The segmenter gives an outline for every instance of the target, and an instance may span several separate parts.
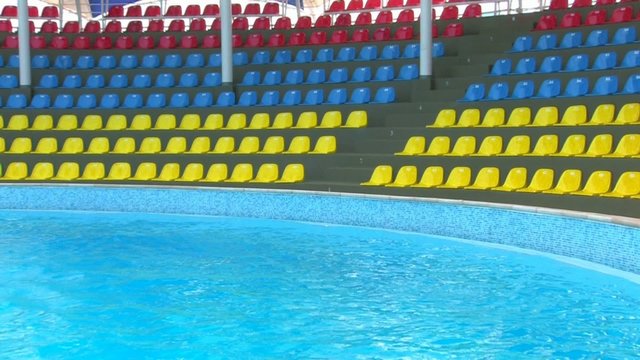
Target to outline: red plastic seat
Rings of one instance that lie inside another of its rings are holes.
[[[482,9],[480,4],[469,4],[465,9],[463,13],[462,18],[477,18],[482,16]]]
[[[312,33],[309,40],[309,44],[316,45],[321,45],[326,44],[327,39],[327,35],[325,31],[317,31]]]
[[[301,32],[295,32],[290,35],[289,40],[289,45],[294,46],[301,46],[306,44],[306,38],[305,33]]]
[[[542,30],[540,31],[548,30],[552,30],[556,28],[557,26],[557,20],[555,16],[553,15],[545,15],[541,16],[537,23],[535,27],[535,30]]]
[[[42,49],[46,48],[47,44],[46,40],[44,36],[38,35],[34,35],[30,37],[30,47],[34,49]],[[64,40],[66,40],[66,37],[64,37]],[[57,36],[53,38],[58,38]]]
[[[346,43],[348,39],[348,35],[346,31],[347,30],[337,30],[332,33],[329,43],[334,44],[341,44]]]
[[[463,36],[464,34],[463,24],[461,23],[452,23],[447,25],[443,34],[441,35],[444,37],[456,37]]]
[[[242,8],[241,4],[231,4],[231,11],[232,15],[240,15],[242,12]]]
[[[291,19],[287,17],[281,17],[276,20],[274,27],[274,29],[279,30],[287,30],[291,29],[292,25],[291,23]]]
[[[389,0],[387,3],[386,8],[393,8],[402,7],[404,6],[403,1],[404,0]]]
[[[370,25],[372,21],[372,17],[370,12],[363,12],[359,13],[355,21],[355,25],[358,26],[363,26]]]
[[[175,19],[170,22],[170,23],[167,31],[172,32],[183,32],[185,29],[185,24],[183,19]]]
[[[171,49],[175,48],[177,44],[176,39],[174,35],[164,35],[159,38],[159,43],[158,47],[164,49]]]
[[[373,34],[373,40],[376,41],[389,41],[391,38],[391,31],[389,27],[383,27],[375,30]]]
[[[159,6],[155,5],[150,5],[152,6],[148,6],[145,10],[144,16],[147,17],[156,17],[161,16],[161,9]]]
[[[219,6],[218,4],[207,4],[204,9],[203,11],[203,15],[206,16],[212,16],[219,15],[220,11]]]
[[[270,22],[269,18],[265,17],[258,17],[254,22],[252,28],[252,30],[269,30],[270,28]]]
[[[381,8],[381,0],[367,0],[363,8],[364,9],[377,9]]]
[[[200,18],[197,18],[192,20],[189,27],[189,31],[206,31],[206,23],[204,19]]]
[[[59,11],[57,6],[47,6],[42,9],[41,17],[44,18],[59,18]]]
[[[330,15],[323,15],[321,16],[320,16],[316,19],[315,26],[317,28],[327,28],[331,27],[332,20]]]
[[[211,26],[211,30],[221,30],[221,19],[219,18],[215,18],[213,21]]]
[[[57,33],[58,31],[58,23],[50,20],[46,20],[41,26],[40,31],[42,33]]]
[[[28,6],[28,16],[31,17],[39,17],[39,9],[35,6]]]
[[[259,47],[263,47],[264,45],[264,39],[261,33],[253,33],[249,35],[245,44],[246,47],[250,47],[252,48]]]
[[[155,20],[150,20],[147,28],[147,32],[163,32],[164,30],[164,23],[162,19],[153,19]]]
[[[232,47],[236,48],[237,47],[242,47],[243,45],[243,41],[242,37],[238,34],[233,34],[232,37]]]
[[[112,41],[111,37],[105,36],[97,36],[94,43],[94,48],[97,49],[107,50],[112,48]]]
[[[199,46],[198,38],[194,35],[183,35],[180,41],[180,47],[186,49],[191,49],[198,48]]]
[[[393,21],[393,16],[391,12],[391,11],[386,10],[384,11],[380,11],[377,16],[375,22],[377,24],[391,24]]]
[[[134,21],[131,21],[128,23],[126,31],[128,32],[135,33],[143,32],[144,30],[143,26],[142,21],[136,21],[138,20]]]
[[[351,26],[351,15],[348,13],[344,13],[339,15],[338,15],[334,24],[334,26],[338,26],[342,27]]]
[[[30,33],[34,33],[35,31],[35,23],[31,20],[29,20],[29,29]]]
[[[616,0],[596,0],[596,6],[598,6],[611,5],[616,3]]]
[[[432,38],[438,38],[438,29],[436,24],[434,24],[436,23],[432,24]]]
[[[402,11],[399,13],[397,21],[399,23],[408,23],[413,22],[415,21],[415,17],[414,12],[412,9],[406,9]]]
[[[308,16],[302,16],[298,18],[298,19],[295,26],[296,29],[306,29],[311,28],[312,22],[311,23],[311,18]]]
[[[122,26],[120,21],[116,20],[110,20],[106,25],[104,31],[106,33],[121,33],[122,31]]]
[[[273,2],[269,2],[264,5],[262,12],[262,14],[267,15],[278,15],[280,12],[280,5],[277,3]]]
[[[0,16],[7,17],[17,17],[18,15],[18,11],[17,6],[13,5],[5,5],[3,8],[1,14],[0,12]]]
[[[51,38],[51,42],[50,45],[52,48],[61,50],[66,49],[69,47],[69,42],[67,37],[65,36],[55,36]],[[32,40],[33,42],[33,37]]]
[[[261,13],[260,4],[256,3],[249,3],[245,5],[244,14],[247,15],[257,15]]]
[[[587,26],[596,25],[600,25],[605,23],[607,18],[607,14],[606,10],[593,10],[587,14],[584,25],[589,25]]]
[[[16,35],[9,35],[5,37],[4,47],[10,49],[16,49],[19,47],[19,43],[18,36]]]
[[[200,5],[194,4],[190,5],[189,4],[185,10],[185,11],[184,15],[187,16],[193,17],[194,16],[200,16],[201,14],[201,10]]]
[[[148,35],[143,35],[138,38],[137,43],[137,48],[144,49],[151,49],[155,48],[155,43],[154,38]]]
[[[142,17],[142,10],[140,5],[132,5],[127,8],[125,17]]]
[[[89,33],[98,33],[101,31],[101,27],[100,22],[93,20],[88,22],[87,22],[84,29],[84,32]]]
[[[580,13],[576,13],[570,12],[572,13],[566,13],[562,18],[560,26],[562,28],[570,28],[577,27],[581,26],[582,20]]]
[[[219,35],[215,35],[211,34],[213,35],[206,35],[203,39],[202,48],[220,48],[221,44],[221,41]]]
[[[413,39],[413,27],[409,26],[404,26],[397,29],[394,36],[395,40],[401,40],[399,41],[405,40],[409,40]]]
[[[11,20],[5,19],[7,20],[0,20],[0,32],[6,32],[10,33],[13,31],[12,27]]]
[[[350,0],[347,6],[346,10],[348,11],[357,10],[361,10],[363,7],[363,1],[361,0]]]
[[[357,28],[359,29],[355,29],[352,35],[352,42],[367,42],[371,39],[370,38],[369,30],[365,28]]]
[[[409,7],[412,6],[420,6],[420,0],[407,0],[405,6]]]
[[[591,0],[574,0],[574,1],[571,7],[573,8],[577,8],[588,7],[592,6]]]
[[[124,7],[120,5],[113,5],[115,6],[111,6],[108,11],[107,17],[124,17]]]
[[[458,7],[454,5],[451,5],[444,7],[442,14],[440,16],[440,20],[454,20],[458,18],[459,12]]]
[[[133,39],[131,36],[127,35],[120,35],[116,40],[116,46],[114,46],[118,49],[132,49],[133,47]]]
[[[633,8],[629,6],[623,6],[625,7],[620,7],[615,9],[612,14],[610,19],[609,22],[614,23],[630,22],[633,18]]]
[[[328,10],[326,11],[329,12],[340,12],[345,10],[345,4],[343,0],[334,0],[330,5]]]
[[[272,47],[280,47],[285,46],[285,38],[283,34],[281,33],[273,33],[269,38],[267,45],[267,46]]]
[[[560,10],[567,9],[568,7],[568,0],[551,0],[550,7],[549,5],[549,10]]]
[[[182,16],[182,9],[180,5],[172,5],[168,7],[166,11],[165,16],[173,16],[175,17]]]
[[[91,48],[91,41],[89,37],[85,36],[79,36],[75,37],[72,45],[73,49],[80,50],[86,50]]]
[[[232,25],[232,29],[235,30],[241,30],[245,31],[248,30],[249,26],[248,19],[245,17],[237,17],[233,20]]]

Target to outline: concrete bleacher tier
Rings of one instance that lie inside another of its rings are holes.
[[[640,2],[554,0],[545,12],[485,17],[496,2],[434,2],[434,77],[419,78],[418,1],[351,0],[328,3],[329,12],[315,20],[302,16],[294,23],[278,14],[269,3],[234,7],[234,85],[222,84],[218,8],[212,4],[199,7],[169,7],[164,15],[155,7],[113,7],[105,23],[89,22],[82,28],[73,21],[53,26],[46,14],[30,14],[40,27],[31,39],[34,87],[26,89],[19,87],[15,12],[7,5],[0,15],[0,182],[60,182],[188,185],[303,189],[472,200],[553,207],[631,216],[640,213],[640,57],[637,33]]]

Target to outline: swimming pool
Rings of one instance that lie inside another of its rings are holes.
[[[640,284],[538,256],[418,234],[362,228],[259,219],[124,213],[1,211],[0,216],[0,263],[4,264],[0,277],[0,353],[12,358],[338,358],[571,358],[632,358],[640,355]]]

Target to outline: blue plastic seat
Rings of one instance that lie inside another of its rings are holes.
[[[59,69],[71,69],[73,66],[73,60],[71,56],[67,55],[59,55],[55,58],[54,63],[54,68]]]
[[[40,81],[39,86],[43,88],[56,88],[60,85],[59,84],[58,76],[54,74],[46,74],[41,77]],[[0,85],[6,84],[4,79],[0,79]]]
[[[41,109],[46,109],[50,107],[51,100],[48,94],[38,94],[33,96],[30,107],[32,108]]]
[[[371,45],[367,46],[364,46],[360,51],[358,56],[358,60],[365,61],[367,61],[376,60],[378,56],[377,54],[378,50],[377,46]]]
[[[25,95],[23,94],[10,94],[7,100],[7,102],[5,106],[6,108],[19,109],[25,108],[27,105],[27,99]]]
[[[623,27],[625,28],[620,28],[616,31],[612,40],[612,44],[616,45],[625,44],[629,44],[635,42],[637,39],[637,32],[635,27]]]
[[[278,85],[281,83],[282,79],[282,75],[280,70],[274,70],[266,72],[262,84],[265,85]]]
[[[406,45],[402,54],[402,58],[415,59],[419,58],[420,52],[419,44],[415,43],[411,44]],[[433,43],[433,57],[438,57],[443,55],[444,51],[444,47],[442,43]],[[442,48],[442,55],[440,55],[436,54],[436,48]]]
[[[156,54],[148,54],[143,56],[141,64],[142,69],[143,68],[151,69],[158,68],[160,65],[160,59],[158,55]]]
[[[574,78],[570,79],[564,91],[563,96],[568,97],[576,97],[583,96],[587,94],[589,90],[589,83],[588,78],[584,77]]]
[[[341,68],[334,68],[331,72],[329,76],[328,83],[343,83],[348,81],[348,69],[343,67]]]
[[[292,70],[289,70],[285,78],[285,80],[283,84],[299,84],[303,82],[303,74],[302,70],[296,69]]]
[[[17,88],[18,86],[18,80],[17,76],[9,74],[10,75],[1,75],[0,78],[0,88],[4,89],[13,88]]]
[[[19,59],[18,55],[17,55],[13,54],[15,55],[10,55],[9,58],[7,65],[7,67],[12,68],[19,68]]]
[[[249,60],[248,58],[248,54],[245,52],[237,52],[233,54],[232,58],[232,62],[234,66],[240,66],[248,64]]]
[[[124,109],[125,108],[141,108],[143,105],[143,98],[141,94],[130,93],[125,96],[125,98],[123,104]]]
[[[632,74],[634,75],[630,75],[625,84],[623,89],[621,93],[624,94],[636,94],[640,93],[640,74]]]
[[[543,59],[540,68],[538,72],[541,73],[553,73],[558,72],[561,70],[562,64],[562,57],[560,56],[548,56]]]
[[[537,97],[544,98],[551,98],[559,96],[561,91],[561,81],[558,79],[545,79],[540,86],[539,91],[538,89]]]
[[[220,86],[222,82],[221,74],[218,72],[211,72],[213,73],[209,73],[205,74],[202,85],[206,87],[211,87]]]
[[[132,87],[137,88],[146,88],[151,87],[151,79],[149,74],[136,74],[134,77],[132,84]]]
[[[4,67],[4,59],[2,55],[0,55],[0,67]],[[0,105],[1,107],[1,103]]]
[[[400,57],[400,48],[398,44],[391,44],[389,45],[385,45],[382,50],[380,57],[380,59],[387,60],[391,60],[396,59]]]
[[[305,105],[318,105],[323,103],[324,99],[324,93],[322,89],[313,89],[309,91],[308,91],[305,97],[304,104]]]
[[[194,53],[188,55],[185,62],[185,67],[190,68],[196,68],[203,67],[205,64],[204,55],[200,53]]]
[[[31,65],[33,69],[45,69],[50,67],[50,61],[47,55],[36,55],[32,57]]]
[[[354,104],[366,104],[370,102],[370,89],[368,88],[357,88],[352,91],[349,103]]]
[[[323,63],[328,62],[332,62],[334,59],[334,50],[331,48],[322,48],[317,52],[316,57],[316,62]]]
[[[128,76],[125,74],[114,74],[110,79],[108,86],[108,87],[113,88],[124,88],[128,87]]]
[[[368,66],[364,67],[359,67],[355,69],[352,75],[351,82],[367,82],[371,80],[372,76],[371,68]]]
[[[594,70],[600,70],[611,69],[615,67],[617,63],[617,56],[616,52],[604,52],[599,54],[594,61],[592,68]]]
[[[182,73],[180,77],[178,86],[181,87],[194,87],[198,86],[198,77],[196,73]]]
[[[168,68],[177,68],[182,67],[182,61],[183,63],[182,56],[179,54],[169,54],[165,56],[163,64],[163,67]]]
[[[397,79],[400,80],[413,80],[418,78],[419,76],[419,70],[418,65],[414,64],[404,64],[400,69],[400,71]]]
[[[508,58],[502,58],[496,60],[491,69],[491,75],[498,76],[506,75],[510,73],[511,72],[512,64],[512,60]]]
[[[275,106],[279,104],[280,99],[280,95],[278,91],[267,91],[263,93],[260,103],[261,106]]]
[[[255,91],[244,91],[240,96],[238,103],[239,106],[253,106],[257,104],[257,92]]]
[[[607,29],[598,29],[590,32],[584,44],[584,47],[592,47],[603,46],[607,44],[609,35]]]
[[[270,52],[267,50],[260,50],[262,51],[258,51],[253,55],[252,60],[252,64],[258,65],[269,64],[270,62]]]
[[[312,51],[309,49],[300,49],[296,54],[294,62],[300,64],[304,63],[308,63],[312,61]]]
[[[183,92],[179,93],[175,93],[172,95],[170,100],[169,107],[176,108],[181,108],[188,107],[190,103],[190,99],[188,94],[186,93]]]
[[[373,102],[371,103],[380,103],[382,104],[391,103],[395,102],[396,96],[395,92],[395,88],[391,87],[382,87],[384,88],[379,88],[376,92],[376,94]]]
[[[565,67],[565,71],[570,72],[574,72],[583,71],[587,69],[589,64],[589,56],[585,54],[573,54],[569,59]]]
[[[333,88],[329,93],[326,104],[330,104],[337,105],[346,103],[347,99],[347,89],[343,88]]]
[[[116,94],[104,94],[101,99],[99,108],[113,109],[118,108],[120,105],[120,99],[118,95]]]
[[[509,93],[509,87],[508,83],[504,82],[497,82],[492,84],[487,95],[487,100],[493,100],[491,101],[500,100],[507,98]]]
[[[474,84],[469,85],[464,96],[463,101],[477,101],[483,99],[485,95],[485,88],[484,84],[478,83]]]
[[[569,32],[564,35],[561,41],[559,48],[564,49],[574,48],[578,47],[582,45],[582,32],[576,31],[578,32]]]
[[[353,47],[342,47],[338,52],[336,59],[336,60],[341,62],[348,61],[353,61],[355,58],[355,48]]]
[[[544,34],[538,39],[535,50],[548,50],[555,49],[557,46],[557,35],[555,34]]]
[[[74,99],[72,95],[66,94],[58,94],[55,99],[53,106],[53,108],[60,109],[69,109],[73,107],[73,105]]]
[[[533,45],[533,41],[532,37],[528,35],[523,35],[525,36],[521,36],[517,37],[512,46],[511,52],[524,52],[529,51],[531,50]]]
[[[133,55],[122,55],[120,59],[120,62],[119,67],[123,69],[133,69],[138,67],[138,60],[137,56]]]
[[[288,90],[284,95],[282,101],[282,105],[288,106],[292,106],[299,105],[301,102],[301,91],[299,90]]]
[[[614,75],[615,76],[603,76],[598,78],[592,90],[591,95],[610,95],[615,94],[618,90],[618,77]]]
[[[515,86],[512,94],[512,98],[519,99],[524,99],[531,98],[534,93],[534,85],[533,81],[529,80],[524,80],[517,82]]]
[[[209,107],[213,105],[213,97],[212,93],[208,92],[200,92],[195,95],[192,106],[195,107]]]
[[[620,68],[627,68],[640,67],[640,50],[629,50],[625,55],[620,65]]]
[[[392,65],[389,65],[385,66],[381,66],[377,68],[373,81],[390,81],[394,79],[395,77],[395,73],[394,69]]]
[[[213,53],[215,54],[210,54],[208,61],[208,66],[211,67],[221,67],[221,54],[219,53]]]
[[[155,82],[155,87],[166,88],[173,87],[175,84],[175,79],[172,73],[162,73],[157,75]]]
[[[78,97],[78,98],[76,106],[79,108],[84,109],[92,109],[96,107],[97,102],[95,94],[83,94]]]
[[[273,64],[287,64],[291,62],[292,60],[292,54],[290,50],[277,50],[275,54],[273,61]]]
[[[63,82],[62,87],[67,88],[80,88],[82,85],[82,78],[78,75],[72,74],[66,76]]]
[[[246,72],[243,78],[241,85],[249,86],[258,85],[260,82],[261,75],[259,71],[248,71],[250,72]]]
[[[116,60],[115,56],[111,55],[104,55],[99,58],[98,63],[98,68],[101,69],[112,69],[116,67]]]
[[[165,94],[161,93],[152,93],[147,97],[146,106],[146,107],[151,108],[164,108],[166,105],[166,98]]]
[[[523,58],[519,60],[513,72],[515,74],[527,74],[532,73],[535,71],[536,65],[536,59],[532,57],[526,57],[528,58]]]
[[[306,83],[311,84],[318,84],[323,83],[326,81],[326,77],[325,70],[323,69],[313,69],[308,73]]]
[[[83,55],[79,56],[76,62],[76,68],[81,69],[93,69],[95,66],[95,59],[93,56],[87,55]]]
[[[85,87],[90,88],[103,88],[105,85],[105,80],[103,75],[101,74],[92,74],[91,76],[90,74],[86,81]]]
[[[235,105],[235,94],[232,92],[223,92],[218,95],[218,96],[216,104],[218,106],[226,107]]]

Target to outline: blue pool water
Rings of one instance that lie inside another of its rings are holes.
[[[640,285],[547,258],[420,235],[358,228],[250,219],[137,214],[0,211],[0,355],[16,359],[124,359],[295,358],[520,359],[543,358],[566,359],[631,359],[640,357]]]

